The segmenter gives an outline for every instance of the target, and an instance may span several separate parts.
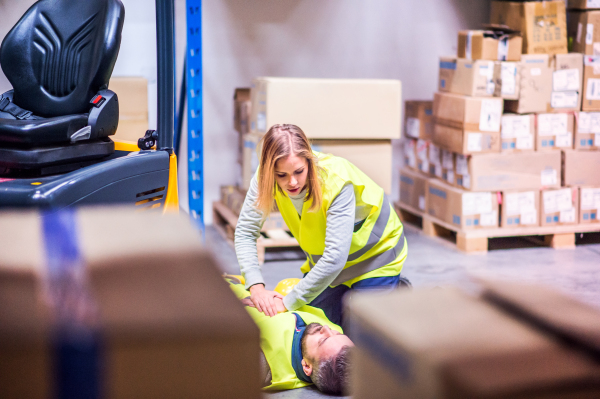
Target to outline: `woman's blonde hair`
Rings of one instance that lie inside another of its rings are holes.
[[[292,154],[306,159],[308,169],[306,187],[307,185],[307,196],[305,201],[313,200],[310,211],[320,209],[322,201],[321,176],[323,172],[318,165],[317,157],[313,154],[310,143],[302,130],[297,126],[290,124],[276,124],[271,127],[262,140],[262,147],[260,159],[258,179],[258,197],[256,206],[264,215],[268,215],[273,207],[276,190],[283,191],[275,181],[275,166],[277,161],[286,158]]]

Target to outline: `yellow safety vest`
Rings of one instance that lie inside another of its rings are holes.
[[[387,196],[382,189],[360,170],[348,161],[339,157],[313,152],[319,158],[318,165],[324,170],[322,187],[323,197],[321,209],[311,212],[312,200],[304,203],[301,218],[288,196],[276,189],[275,200],[285,222],[307,256],[307,260],[300,270],[304,273],[308,272],[318,261],[325,251],[326,216],[328,208],[344,186],[348,183],[353,184],[357,204],[366,204],[371,206],[371,212],[359,230],[353,234],[349,256],[343,270],[332,283],[332,287],[342,284],[350,286],[358,281],[373,277],[395,276],[400,273],[407,254],[406,242],[402,224],[392,207]]]
[[[260,332],[260,346],[270,367],[272,378],[271,384],[263,389],[268,390],[286,390],[304,387],[312,384],[301,380],[297,377],[292,365],[292,345],[296,323],[295,312],[299,315],[307,325],[314,322],[328,326],[333,330],[343,333],[341,328],[328,320],[323,310],[306,305],[293,312],[280,313],[272,318],[252,307],[245,308],[259,328]],[[239,299],[250,296],[250,293],[238,284],[230,284],[231,288]]]

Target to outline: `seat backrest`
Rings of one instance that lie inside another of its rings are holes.
[[[115,64],[119,50],[124,19],[124,7],[120,0],[40,0],[32,6],[5,37],[0,48],[0,65],[14,89],[13,100],[15,104],[39,116],[48,117],[85,113],[89,111],[89,102],[98,90],[107,86]]]

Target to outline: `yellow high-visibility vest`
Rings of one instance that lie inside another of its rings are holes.
[[[347,183],[352,183],[357,204],[371,205],[371,212],[359,230],[352,234],[352,242],[347,261],[342,271],[333,282],[332,286],[343,284],[350,286],[356,282],[368,278],[375,277],[394,276],[400,273],[407,254],[407,249],[403,226],[383,190],[366,175],[347,160],[339,157],[313,152],[319,158],[318,165],[324,171],[322,183],[323,199],[321,208],[315,211],[308,211],[312,205],[312,200],[305,202],[300,216],[289,197],[278,189],[275,195],[275,200],[285,222],[307,256],[307,260],[300,270],[304,273],[308,272],[318,261],[325,251],[325,241],[327,210],[333,201]]]

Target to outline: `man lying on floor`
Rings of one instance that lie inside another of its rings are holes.
[[[282,303],[280,308],[282,312],[272,317],[268,316],[254,308],[250,298],[250,293],[234,278],[228,275],[227,280],[235,294],[242,302],[260,330],[261,362],[261,374],[264,390],[283,390],[304,387],[314,383],[320,391],[330,394],[341,394],[346,391],[349,370],[348,357],[349,348],[355,345],[344,333],[341,328],[328,320],[322,310],[306,305],[293,312],[285,312]]]

